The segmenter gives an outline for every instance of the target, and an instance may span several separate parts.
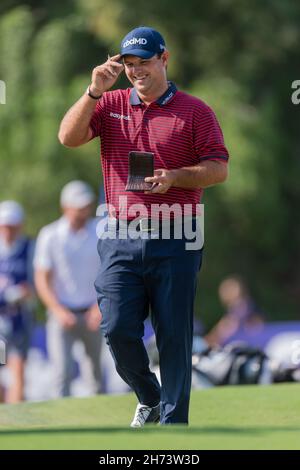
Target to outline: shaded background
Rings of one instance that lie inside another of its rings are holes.
[[[78,178],[89,181],[97,192],[102,178],[99,162],[99,143],[95,141],[78,149],[65,149],[57,141],[57,132],[62,115],[85,90],[89,82],[92,68],[106,60],[108,54],[118,53],[120,40],[129,30],[141,24],[151,26],[161,31],[171,52],[169,76],[182,89],[203,99],[214,109],[221,124],[231,157],[228,183],[207,190],[204,199],[206,249],[195,312],[208,330],[223,313],[217,294],[218,283],[228,274],[237,273],[243,276],[258,304],[266,314],[267,320],[299,319],[300,277],[299,234],[300,106],[291,104],[292,82],[300,77],[299,45],[300,41],[300,4],[295,0],[252,0],[213,0],[204,4],[196,0],[141,0],[137,3],[127,0],[40,0],[24,1],[0,0],[0,79],[5,81],[7,89],[6,105],[0,105],[0,199],[15,199],[22,203],[27,213],[27,232],[34,237],[42,225],[49,223],[59,215],[58,203],[61,187],[71,179]],[[129,86],[124,75],[117,86]]]

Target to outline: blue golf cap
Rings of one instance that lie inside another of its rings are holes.
[[[161,54],[166,49],[165,42],[161,34],[157,31],[149,27],[141,26],[130,31],[124,38],[121,43],[121,49],[120,53],[122,56],[127,55],[132,55],[147,59],[148,59],[157,54]]]

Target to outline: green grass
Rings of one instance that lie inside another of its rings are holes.
[[[18,405],[0,405],[0,449],[143,449],[147,450],[172,449],[300,449],[300,384],[286,384],[284,385],[262,386],[223,387],[193,392],[190,413],[190,426],[149,426],[142,429],[129,429],[128,425],[135,410],[136,400],[132,394],[121,396],[99,396],[90,398],[74,399],[69,398],[55,401],[38,403],[25,403]]]

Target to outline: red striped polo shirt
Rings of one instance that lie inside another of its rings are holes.
[[[175,216],[179,215],[178,208],[186,215],[197,214],[197,206],[200,202],[203,189],[185,189],[172,187],[164,194],[145,194],[141,192],[133,192],[125,191],[128,173],[128,155],[130,151],[154,152],[154,169],[173,169],[196,165],[205,160],[215,160],[227,162],[228,158],[228,153],[225,147],[221,129],[214,113],[204,102],[197,98],[177,90],[175,85],[170,82],[168,90],[156,101],[147,106],[141,101],[135,89],[116,90],[105,92],[97,104],[90,123],[93,137],[100,136],[101,142],[101,153],[105,192],[110,214],[122,219],[131,219],[139,215],[150,217],[151,208],[160,206],[165,209],[166,213],[173,207]]]

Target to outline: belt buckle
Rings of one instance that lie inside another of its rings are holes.
[[[139,221],[139,225],[141,233],[142,232],[147,232],[155,230],[153,229],[155,228],[151,227],[151,219],[147,218],[141,218]],[[150,227],[149,225],[150,222]]]

